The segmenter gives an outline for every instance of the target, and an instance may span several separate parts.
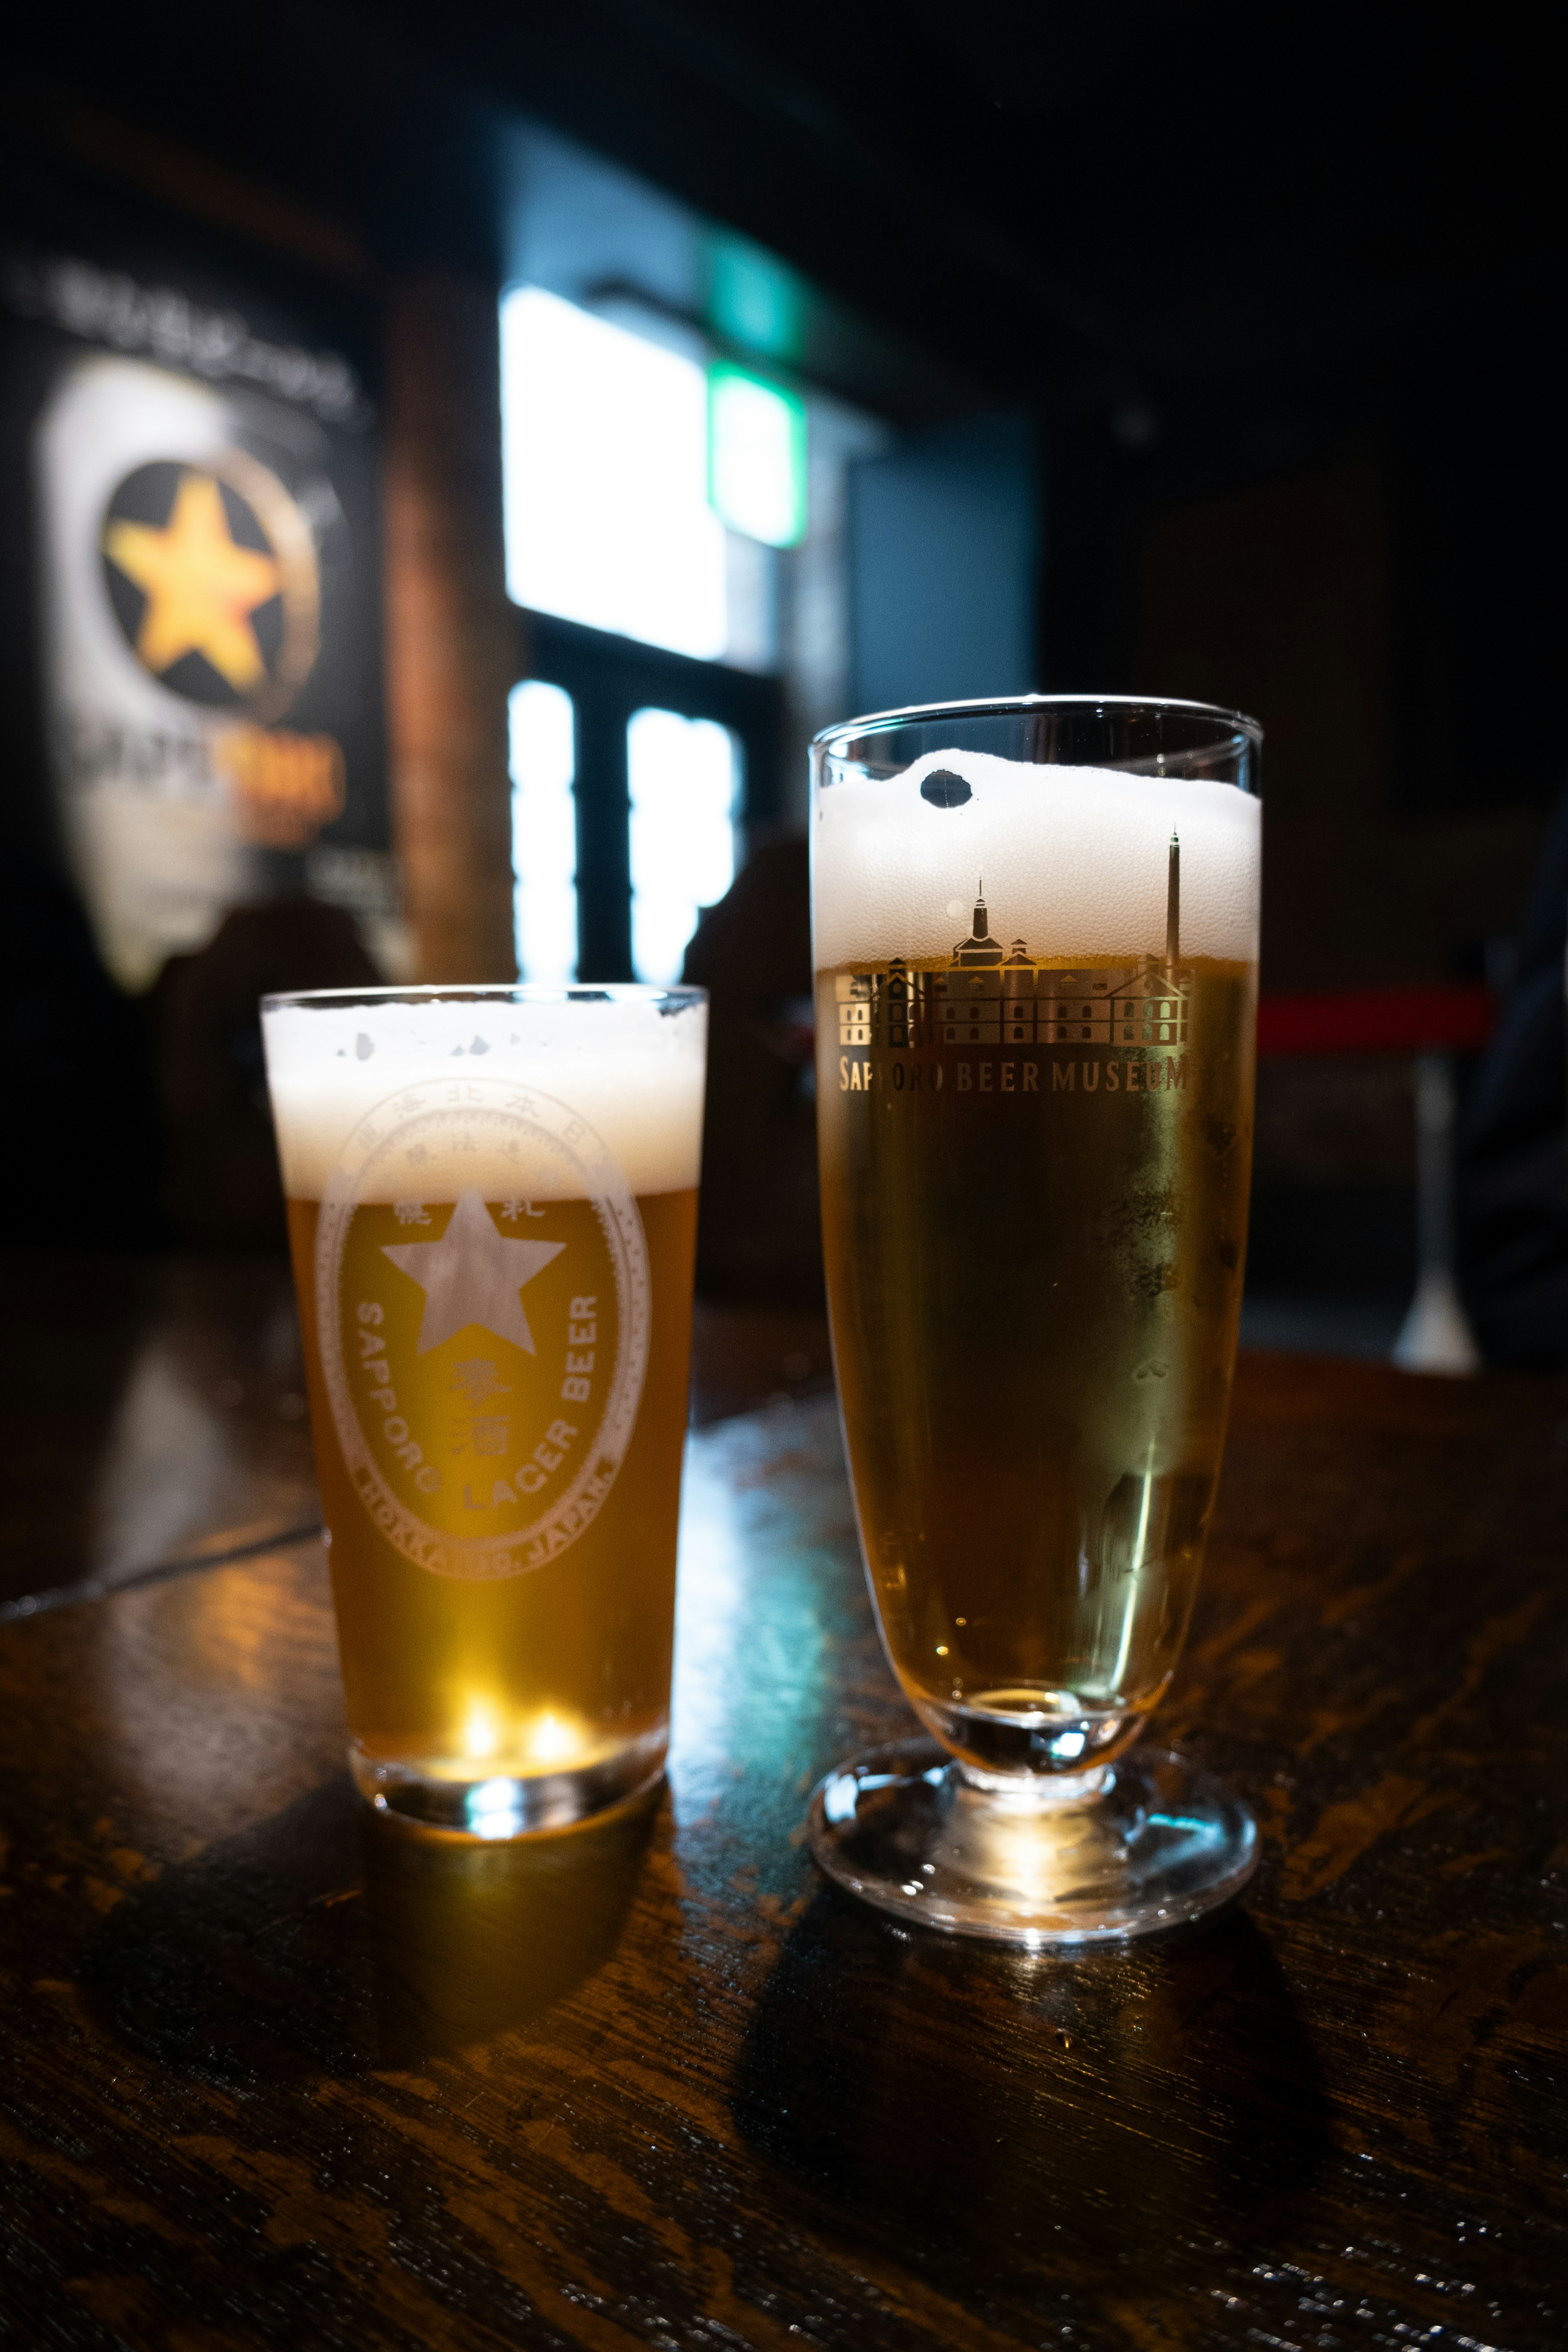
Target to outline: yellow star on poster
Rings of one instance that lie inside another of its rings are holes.
[[[159,529],[121,519],[110,524],[103,542],[108,558],[148,597],[136,641],[137,656],[157,677],[189,652],[200,653],[235,690],[246,693],[265,680],[267,667],[249,615],[279,592],[279,566],[272,556],[236,544],[216,480],[206,473],[188,470],[182,475],[166,525]]]

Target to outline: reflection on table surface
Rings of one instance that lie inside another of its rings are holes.
[[[8,1840],[0,1914],[7,2000],[1,2116],[10,2188],[0,2290],[27,2314],[22,2339],[87,2345],[615,2346],[1135,2347],[1425,2341],[1559,2352],[1565,2237],[1568,1823],[1563,1822],[1568,1385],[1488,1378],[1450,1385],[1368,1366],[1246,1360],[1209,1574],[1163,1731],[1247,1790],[1266,1828],[1266,1861],[1243,1904],[1202,1931],[1079,1958],[1034,1958],[904,1930],[823,1886],[798,1841],[806,1791],[829,1762],[907,1726],[865,1604],[832,1401],[780,1374],[777,1327],[729,1331],[732,1367],[751,1360],[757,1408],[700,1427],[688,1457],[674,1754],[657,1797],[586,1832],[487,1851],[413,1834],[363,1813],[350,1796],[324,1559],[309,1540],[39,1613],[0,1629],[0,1813]],[[102,1473],[103,1434],[76,1456],[83,1480]]]
[[[102,1256],[8,1253],[2,1266],[9,1309],[3,1412],[16,1442],[16,1469],[0,1532],[0,1603],[89,1580],[115,1584],[144,1570],[199,1555],[216,1557],[319,1523],[296,1315],[287,1267],[273,1259]]]
[[[86,1584],[109,1588],[195,1559],[215,1560],[314,1530],[320,1523],[298,1323],[288,1265],[277,1257],[141,1256],[16,1251],[0,1257],[8,1313],[3,1400],[11,1469],[7,1507],[0,1526],[0,1612]],[[826,1325],[818,1315],[698,1307],[695,1332],[692,1410],[699,1424],[784,1396],[819,1393],[830,1380]]]

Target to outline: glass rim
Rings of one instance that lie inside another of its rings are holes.
[[[846,741],[868,734],[889,732],[902,725],[926,723],[946,719],[1029,716],[1051,710],[1097,712],[1119,716],[1171,712],[1212,720],[1247,739],[1255,750],[1262,746],[1265,732],[1262,724],[1241,711],[1200,700],[1131,694],[1036,693],[1021,696],[963,699],[906,707],[871,713],[835,723],[814,735],[810,748],[827,751]]]
[[[682,1009],[707,1003],[708,991],[689,983],[518,982],[486,983],[395,983],[269,992],[259,998],[262,1013],[295,1006],[340,1007],[402,1003],[419,1004],[441,1002],[563,1003],[574,1001],[622,1003],[674,1004]]]

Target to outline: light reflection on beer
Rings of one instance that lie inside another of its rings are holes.
[[[584,1762],[605,1751],[607,1744],[574,1709],[557,1706],[510,1716],[492,1696],[475,1693],[456,1712],[459,1726],[452,1770],[464,1778],[475,1764],[531,1772]]]
[[[583,1755],[590,1744],[584,1735],[585,1727],[577,1727],[574,1718],[567,1718],[546,1709],[535,1718],[523,1742],[524,1751],[534,1764],[557,1765]]]
[[[476,1698],[470,1701],[463,1725],[460,1744],[462,1755],[468,1759],[483,1760],[494,1755],[500,1744],[500,1731],[493,1708],[485,1701]]]

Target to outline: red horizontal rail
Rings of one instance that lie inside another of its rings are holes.
[[[1495,1023],[1495,1003],[1489,992],[1479,983],[1446,984],[1264,996],[1258,1005],[1258,1043],[1259,1055],[1281,1056],[1432,1051],[1473,1052],[1484,1045]]]

